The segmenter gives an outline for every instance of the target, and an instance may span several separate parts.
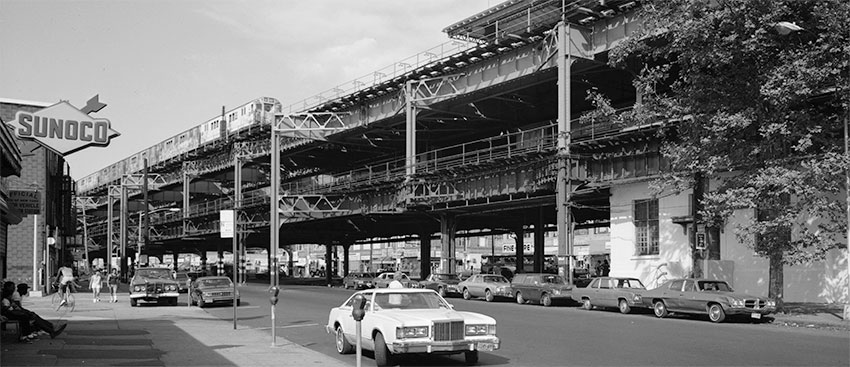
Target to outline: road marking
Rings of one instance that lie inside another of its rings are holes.
[[[257,309],[261,308],[261,307],[262,306],[238,306],[239,311],[240,310],[245,309]],[[263,308],[265,308],[266,307],[262,307]]]
[[[274,329],[283,329],[294,328],[312,326],[316,326],[320,325],[316,323],[311,323],[309,324],[303,324],[284,326],[278,326]],[[259,328],[255,328],[255,330],[269,330],[272,328],[270,327],[263,327]]]

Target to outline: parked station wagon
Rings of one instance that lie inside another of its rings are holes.
[[[515,275],[511,283],[511,288],[513,292],[513,296],[518,304],[523,304],[529,301],[534,302],[538,302],[546,307],[551,306],[553,302],[560,301],[567,301],[571,300],[570,294],[572,287],[559,275],[547,273],[521,273]]]
[[[605,307],[618,308],[620,312],[626,314],[630,312],[633,307],[645,307],[642,300],[642,294],[647,291],[641,281],[635,278],[613,277],[594,278],[585,288],[574,288],[572,291],[572,299],[577,302],[581,303],[584,309],[591,310],[594,306],[601,307]]]
[[[657,288],[650,290],[643,294],[643,300],[646,305],[652,307],[656,316],[660,318],[666,317],[669,312],[677,312],[693,314],[707,314],[712,322],[718,323],[724,321],[727,315],[746,315],[753,319],[757,320],[775,311],[776,304],[773,299],[737,293],[724,281],[716,280],[687,278],[669,280]]]

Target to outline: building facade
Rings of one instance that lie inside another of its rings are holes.
[[[19,177],[12,176],[4,178],[6,189],[11,190],[37,192],[39,214],[26,214],[18,224],[8,224],[6,237],[4,278],[17,283],[28,283],[36,294],[49,291],[49,277],[55,273],[62,262],[71,259],[65,245],[72,240],[75,233],[75,220],[72,210],[73,181],[70,176],[70,169],[64,158],[59,154],[34,141],[21,139],[11,135],[21,154],[21,168]],[[0,116],[5,124],[15,119],[17,111],[33,112],[48,107],[50,103],[37,102],[8,99],[0,99]]]

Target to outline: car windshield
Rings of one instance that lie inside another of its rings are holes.
[[[545,283],[560,284],[564,284],[565,280],[561,276],[555,275],[548,275],[543,277],[542,278],[543,282]]]
[[[149,278],[172,279],[172,275],[171,270],[167,269],[138,269],[135,273],[136,276]]]
[[[507,279],[505,277],[501,276],[485,276],[483,280],[484,282],[493,283],[508,283]]]
[[[444,281],[453,280],[459,280],[459,278],[457,275],[453,274],[443,274],[441,275],[437,275],[435,276],[435,280],[440,280]]]
[[[700,291],[712,291],[733,292],[732,288],[725,282],[721,281],[698,281]]]
[[[226,278],[217,278],[215,279],[204,279],[199,282],[201,287],[214,287],[231,286],[232,284],[230,280]]]
[[[407,292],[403,293],[379,293],[375,295],[375,310],[398,309],[410,310],[415,309],[430,309],[449,308],[448,304],[435,293],[429,292]]]

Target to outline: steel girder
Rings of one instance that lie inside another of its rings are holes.
[[[303,112],[292,114],[279,114],[274,117],[276,118],[274,131],[282,136],[301,139],[326,141],[326,137],[331,134],[349,129],[360,125],[359,121],[353,122],[342,117],[350,114],[346,113],[326,112]]]

